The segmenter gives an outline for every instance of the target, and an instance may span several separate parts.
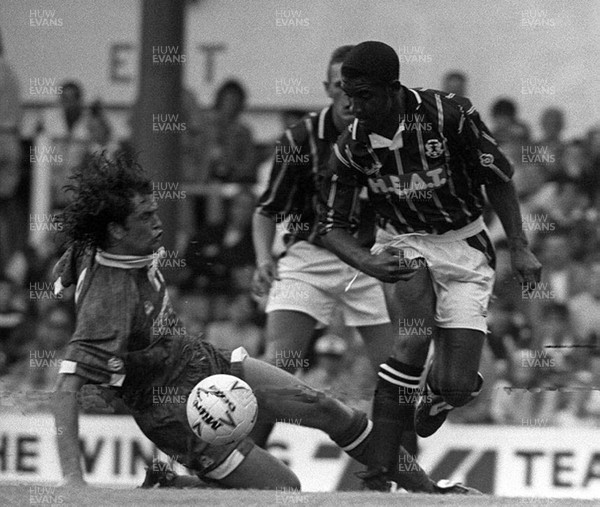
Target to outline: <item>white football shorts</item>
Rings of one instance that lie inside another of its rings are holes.
[[[328,250],[305,241],[298,241],[289,247],[286,253],[278,262],[279,281],[275,281],[271,288],[266,308],[267,313],[279,310],[291,310],[305,313],[316,319],[321,325],[326,326],[330,324],[334,310],[339,305],[345,324],[352,327],[384,324],[390,322],[381,282],[349,266]]]
[[[371,253],[377,254],[387,247],[402,249],[406,259],[424,259],[431,276],[436,297],[435,321],[440,328],[455,328],[474,329],[487,333],[486,317],[488,304],[491,296],[495,277],[495,253],[482,217],[458,230],[439,235],[413,233],[396,235],[387,230],[378,230],[376,241]]]

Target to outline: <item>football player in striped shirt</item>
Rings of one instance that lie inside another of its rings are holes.
[[[412,290],[411,285],[417,278],[430,277],[435,295],[435,355],[415,417],[415,429],[420,436],[427,437],[439,428],[450,410],[468,403],[480,389],[483,381],[478,370],[486,329],[486,313],[494,279],[494,251],[482,218],[484,203],[483,187],[506,232],[515,272],[522,283],[532,284],[540,280],[541,265],[529,249],[511,176],[513,169],[468,99],[432,90],[408,89],[399,82],[399,59],[393,48],[381,42],[369,41],[357,45],[346,57],[342,66],[342,87],[350,99],[355,120],[337,141],[330,163],[330,173],[322,193],[321,231],[324,244],[350,265],[388,284],[386,291],[392,295]],[[397,419],[399,428],[412,400],[418,393],[418,380],[423,371],[430,337],[405,336],[402,360],[390,359],[380,370],[378,388],[389,393],[389,415]],[[375,245],[370,251],[359,244],[351,233],[356,224],[351,210],[363,186],[368,187],[369,201],[376,211],[379,228]],[[421,273],[411,280],[394,284],[404,276],[398,265],[415,268]],[[411,318],[411,314],[403,313],[392,299],[389,303],[391,318]]]
[[[381,282],[349,266],[324,247],[318,234],[318,201],[319,189],[332,148],[340,134],[353,120],[348,99],[341,88],[341,68],[343,60],[353,46],[341,46],[331,54],[324,88],[332,103],[319,112],[307,115],[287,130],[278,143],[268,187],[259,200],[253,221],[253,234],[257,263],[254,281],[254,293],[260,297],[268,293],[266,334],[267,344],[264,360],[293,373],[304,364],[315,327],[330,325],[334,310],[340,310],[346,325],[356,327],[364,341],[365,347],[376,372],[392,353],[394,334],[387,311]],[[366,200],[357,198],[353,204],[352,221],[361,222],[363,226],[357,233],[361,244],[373,244],[374,222],[365,208]],[[272,252],[277,222],[285,224],[285,254],[278,259],[273,258]],[[273,423],[259,421],[252,436],[258,444],[264,446]],[[388,416],[379,409],[379,390],[375,395],[373,415],[378,428]],[[368,487],[387,488],[384,484],[365,475],[365,483]],[[380,446],[389,445],[385,434]]]

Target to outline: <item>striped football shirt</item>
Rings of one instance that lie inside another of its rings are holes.
[[[377,212],[379,226],[395,234],[418,232],[438,234],[462,228],[482,215],[484,200],[481,185],[510,181],[514,169],[501,151],[473,105],[466,98],[433,90],[410,89],[403,87],[406,99],[406,111],[399,119],[399,126],[393,140],[367,131],[356,119],[339,138],[330,157],[328,174],[322,185],[323,210],[321,216],[321,233],[325,234],[333,228],[348,228],[354,225],[353,204],[363,186],[367,186],[369,201]]]
[[[316,208],[319,202],[318,191],[322,179],[327,170],[327,164],[333,147],[339,135],[334,123],[331,107],[326,107],[318,113],[311,113],[302,118],[298,123],[287,129],[276,145],[275,156],[268,186],[256,206],[260,213],[273,219],[278,223],[286,223],[286,243],[304,240],[320,245],[320,239],[318,233],[318,213]],[[348,214],[353,225],[358,222],[356,215],[359,211],[358,200],[351,204]]]

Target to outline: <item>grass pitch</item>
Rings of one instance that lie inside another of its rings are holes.
[[[48,486],[18,484],[20,485],[0,485],[0,506],[58,506],[63,507],[93,505],[97,507],[104,506],[141,506],[146,507],[171,505],[184,506],[194,506],[203,505],[213,507],[290,505],[323,506],[410,506],[459,506],[463,507],[480,506],[534,506],[551,505],[563,507],[599,505],[598,500],[587,500],[544,498],[517,498],[482,496],[405,494],[401,493],[393,494],[359,492],[307,493],[303,492],[243,490],[187,489],[120,489],[89,487],[81,489],[59,488]]]

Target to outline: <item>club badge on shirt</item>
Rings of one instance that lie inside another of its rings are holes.
[[[442,142],[437,139],[430,139],[425,144],[425,156],[432,158],[437,158],[441,156],[444,152],[444,148]]]

